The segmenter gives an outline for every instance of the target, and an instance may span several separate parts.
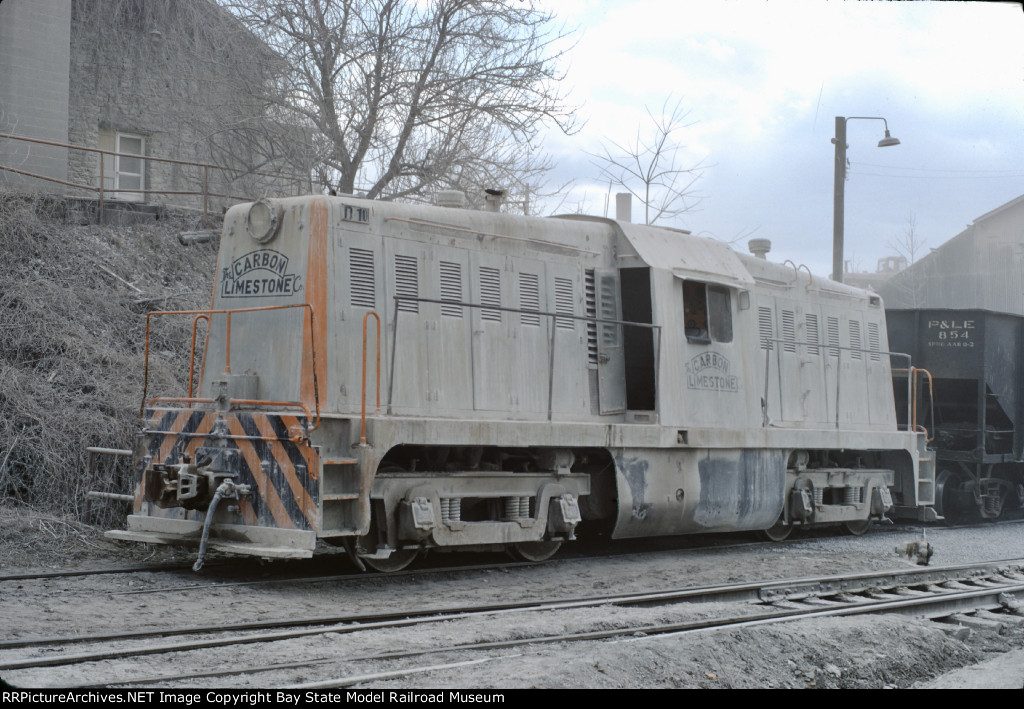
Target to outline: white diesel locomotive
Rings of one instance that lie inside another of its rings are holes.
[[[883,302],[872,293],[812,276],[807,270],[735,252],[722,243],[681,232],[592,217],[530,218],[485,211],[313,196],[234,206],[225,216],[212,307],[183,314],[208,330],[203,351],[195,356],[197,392],[148,392],[135,454],[138,489],[126,530],[109,532],[115,539],[186,544],[266,557],[310,557],[318,539],[345,545],[356,561],[384,571],[403,568],[424,549],[507,549],[525,559],[545,559],[575,535],[595,531],[617,538],[760,529],[776,540],[798,527],[836,523],[857,534],[886,515],[933,516],[934,467],[922,433],[900,429],[894,407],[892,370],[908,364],[888,351]],[[150,327],[176,314],[151,313]]]

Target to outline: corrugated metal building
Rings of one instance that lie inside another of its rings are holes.
[[[980,309],[1024,315],[1024,195],[1015,199],[979,217],[966,229],[905,270],[876,286],[887,308],[906,309],[925,307],[935,309]]]

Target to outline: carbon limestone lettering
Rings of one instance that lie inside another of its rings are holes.
[[[227,298],[266,297],[291,296],[303,290],[300,275],[290,272],[288,257],[283,253],[269,249],[262,249],[239,256],[227,267],[222,269],[220,296]]]
[[[738,376],[730,373],[731,363],[726,357],[716,352],[704,352],[694,357],[685,364],[686,381],[688,389],[728,392],[738,392],[741,387],[741,381]]]

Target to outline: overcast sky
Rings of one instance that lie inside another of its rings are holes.
[[[548,135],[545,146],[558,164],[557,177],[577,180],[565,210],[602,215],[608,189],[585,153],[600,151],[602,138],[628,143],[648,121],[644,106],[659,112],[667,98],[681,100],[692,126],[679,133],[689,163],[704,165],[695,207],[670,225],[727,241],[744,251],[748,238],[769,238],[774,245],[770,259],[808,265],[816,275],[831,272],[835,116],[882,116],[901,146],[877,148],[885,130],[881,121],[849,121],[847,138],[850,167],[846,188],[846,257],[859,271],[874,271],[878,258],[895,253],[890,243],[906,234],[912,219],[919,239],[932,249],[960,232],[977,217],[1024,193],[1024,13],[1017,2],[826,2],[819,0],[722,1],[620,0],[561,0],[551,5],[560,19],[579,28],[565,83],[586,124],[576,136]]]

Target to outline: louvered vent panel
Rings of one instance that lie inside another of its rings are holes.
[[[863,346],[861,336],[861,323],[858,321],[850,321],[849,324],[850,339],[851,355],[853,359],[863,359],[863,354],[860,350]]]
[[[795,315],[794,311],[782,310],[782,325],[783,351],[794,353],[796,352],[795,335]]]
[[[452,262],[440,261],[440,288],[442,301],[441,310],[443,316],[461,318],[463,313],[462,305],[449,304],[462,302],[462,287],[461,264]]]
[[[600,319],[605,320],[618,320],[618,283],[616,278],[609,274],[602,274],[599,280],[599,287]],[[602,323],[601,330],[601,342],[605,348],[613,348],[618,347],[620,326],[610,323]]]
[[[819,338],[818,315],[814,314],[806,314],[806,339],[808,343],[807,351],[809,355],[818,356],[820,351],[818,345],[820,341]]]
[[[879,353],[880,351],[880,333],[878,323],[867,323],[868,331],[868,347],[871,351],[870,358],[873,361],[880,361],[881,357]]]
[[[555,294],[555,312],[561,314],[574,315],[573,292],[573,284],[571,279],[567,278],[556,277],[554,280]],[[561,329],[574,329],[574,320],[571,318],[556,318],[556,326]]]
[[[761,349],[772,350],[773,346],[772,337],[773,339],[772,313],[771,309],[766,307],[758,307],[758,319]]]
[[[358,307],[371,309],[375,308],[375,285],[374,256],[372,251],[354,248],[349,248],[350,272],[350,304],[354,307]]]
[[[839,322],[838,318],[829,316],[827,319],[827,327],[826,334],[829,347],[828,354],[833,357],[840,357],[840,352],[839,348],[840,344],[839,327]]]
[[[501,306],[500,270],[496,268],[486,267],[480,267],[479,274],[480,300],[483,305]],[[481,320],[501,322],[502,318],[502,311],[483,309],[481,313]]]
[[[586,317],[591,319],[586,322],[588,355],[588,363],[593,364],[598,364],[598,352],[597,323],[592,320],[597,317],[596,291],[595,274],[594,269],[585,269],[585,299]]]
[[[519,280],[520,294],[520,309],[525,310],[540,311],[539,285],[539,278],[537,274],[522,273]],[[539,316],[526,313],[521,313],[521,324],[526,325],[539,326],[540,322]]]
[[[396,255],[394,263],[395,275],[395,292],[397,296],[419,298],[418,283],[418,268],[416,258],[408,256]],[[400,300],[398,304],[398,311],[418,313],[418,301]]]

